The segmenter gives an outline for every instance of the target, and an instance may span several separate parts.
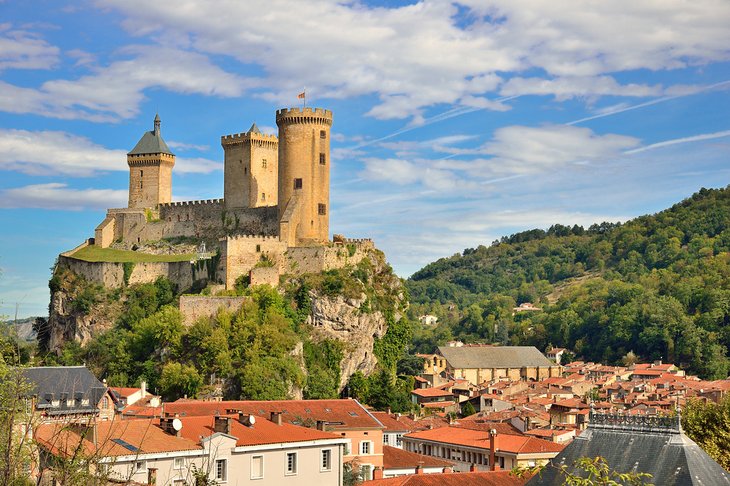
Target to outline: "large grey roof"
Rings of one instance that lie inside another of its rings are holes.
[[[66,413],[93,412],[106,391],[106,387],[84,366],[57,366],[55,367],[34,367],[22,369],[22,375],[30,386],[29,395],[38,397],[36,407],[43,410],[52,415]],[[89,399],[87,406],[80,403],[82,399]],[[52,407],[52,401],[59,401],[58,406]]]
[[[457,347],[441,346],[437,349],[441,355],[445,357],[450,366],[457,369],[492,368],[511,368],[556,366],[549,360],[534,346],[469,346]]]
[[[572,465],[581,457],[594,458],[599,456],[605,459],[611,469],[620,473],[633,472],[649,473],[653,477],[645,479],[647,483],[670,486],[689,485],[711,486],[716,485],[730,486],[730,474],[709,456],[693,441],[682,432],[679,426],[655,426],[660,421],[674,420],[678,422],[678,418],[640,417],[619,417],[618,422],[625,422],[611,425],[594,424],[594,415],[587,429],[572,442],[545,467],[541,473],[528,482],[528,486],[541,485],[562,485],[565,479],[558,469],[565,465],[573,474],[580,474],[585,477],[580,471],[573,470]]]
[[[154,120],[154,130],[146,132],[132,150],[127,155],[133,155],[156,154],[162,153],[174,155],[169,148],[161,136],[160,129],[160,120],[157,114]]]

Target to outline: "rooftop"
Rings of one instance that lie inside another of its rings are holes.
[[[395,447],[383,445],[383,464],[385,469],[396,469],[415,468],[419,465],[426,467],[448,467],[453,466],[453,463],[433,457],[419,454],[403,450]]]
[[[434,441],[447,444],[453,444],[489,450],[490,444],[489,432],[457,427],[443,427],[441,428],[411,433],[403,437],[409,438]],[[532,437],[498,433],[495,439],[496,451],[517,454],[526,454],[560,452],[564,446],[555,443]]]
[[[446,358],[450,366],[457,369],[469,369],[478,368],[482,369],[497,368],[547,367],[556,365],[549,360],[534,346],[470,346],[456,347],[440,346],[438,349],[440,354]]]
[[[166,154],[173,155],[169,148],[161,136],[160,129],[160,120],[159,115],[156,115],[153,123],[154,127],[152,131],[146,131],[135,147],[127,155],[139,155],[158,154],[162,153]]]

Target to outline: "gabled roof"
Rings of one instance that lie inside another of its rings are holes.
[[[375,411],[370,413],[385,427],[384,432],[406,432],[421,429],[416,422],[407,416],[398,414],[389,414],[386,412],[377,412]]]
[[[489,432],[457,427],[444,427],[442,428],[411,433],[403,437],[409,438],[434,441],[446,444],[453,444],[489,450],[490,444]],[[508,434],[498,434],[495,438],[495,447],[497,451],[516,454],[557,453],[565,446],[533,437]]]
[[[154,121],[154,130],[146,132],[132,150],[127,155],[134,155],[157,154],[163,153],[165,154],[174,155],[169,148],[161,136],[160,129],[160,120],[157,114]]]
[[[421,397],[453,397],[453,393],[448,391],[436,388],[425,388],[423,389],[416,389],[411,391],[411,393]]]
[[[82,434],[65,424],[51,424],[39,426],[35,433],[35,438],[42,447],[57,456],[72,456],[79,447],[88,455],[96,454],[100,457],[124,456],[154,453],[171,452],[202,449],[197,441],[182,437],[177,437],[166,433],[157,426],[158,420],[143,419],[127,420],[101,421],[97,423],[96,445],[90,440],[92,436],[90,432]]]
[[[73,413],[83,413],[96,412],[98,404],[106,391],[106,387],[84,366],[56,366],[52,367],[33,367],[21,369],[21,373],[30,386],[29,395],[37,397],[36,409],[44,410],[48,415],[55,415]],[[87,404],[83,405],[81,400],[88,400]],[[57,400],[59,405],[52,406]]]
[[[472,472],[441,474],[428,474],[408,475],[382,479],[373,480],[366,483],[369,486],[520,486],[525,484],[526,480],[515,475],[510,471],[492,471],[488,472]]]
[[[350,399],[333,399],[331,400],[284,400],[262,401],[214,401],[180,400],[164,405],[164,411],[168,414],[178,414],[182,417],[189,416],[212,416],[216,414],[224,415],[231,411],[241,411],[245,413],[260,416],[268,416],[272,412],[282,412],[282,420],[295,425],[315,426],[317,421],[326,421],[328,429],[382,429],[383,425],[356,400]]]
[[[478,368],[482,369],[501,368],[544,367],[557,366],[549,360],[534,346],[471,346],[455,347],[441,346],[437,349],[441,355],[445,357],[450,366],[456,369],[471,369]]]
[[[426,467],[448,467],[453,466],[453,463],[430,456],[419,454],[390,446],[383,445],[383,463],[384,469],[400,469],[415,468],[419,465]]]
[[[336,435],[318,430],[284,423],[278,425],[262,417],[257,417],[254,426],[248,426],[241,423],[235,415],[223,416],[230,419],[230,429],[227,434],[237,439],[236,446],[249,446],[300,442],[320,440],[342,439]],[[180,419],[183,425],[181,435],[186,438],[197,441],[202,437],[209,437],[215,433],[214,426],[215,416],[200,416],[198,417],[185,417]]]
[[[695,485],[711,486],[716,485],[730,485],[730,474],[705,453],[701,448],[681,431],[678,417],[635,417],[623,415],[592,414],[587,430],[577,437],[537,476],[530,481],[528,485],[562,485],[565,479],[559,470],[562,465],[571,469],[576,460],[582,457],[603,457],[612,470],[622,473],[635,471],[653,475],[647,481],[653,484],[666,486]],[[577,475],[581,472],[573,470]]]

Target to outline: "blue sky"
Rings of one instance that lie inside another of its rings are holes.
[[[605,1],[561,2],[542,0],[353,2],[326,0],[213,1],[103,0],[0,2],[0,235],[0,315],[44,315],[48,304],[47,282],[55,256],[89,238],[109,207],[125,206],[128,179],[125,155],[160,112],[163,136],[178,157],[173,179],[173,198],[179,200],[222,197],[222,135],[244,131],[255,121],[263,130],[275,131],[274,110],[299,104],[296,95],[306,86],[308,104],[333,109],[331,231],[354,237],[372,237],[404,278],[428,262],[527,228],[623,220],[662,209],[704,187],[725,187],[730,181],[730,3],[724,0]]]

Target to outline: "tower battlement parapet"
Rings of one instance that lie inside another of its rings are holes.
[[[276,111],[276,122],[278,126],[285,124],[294,123],[303,124],[307,123],[320,124],[331,126],[332,122],[332,112],[333,111],[321,108],[284,108]]]
[[[278,236],[254,235],[234,235],[230,236],[226,236],[219,241],[253,241],[276,242],[280,241]]]
[[[160,208],[169,207],[197,206],[204,205],[219,204],[223,204],[223,199],[209,199],[205,200],[181,201],[165,203],[159,205]]]
[[[278,137],[275,135],[269,135],[250,132],[225,135],[221,136],[221,145],[225,147],[238,144],[253,143],[261,145],[270,145],[274,147],[278,146]]]

